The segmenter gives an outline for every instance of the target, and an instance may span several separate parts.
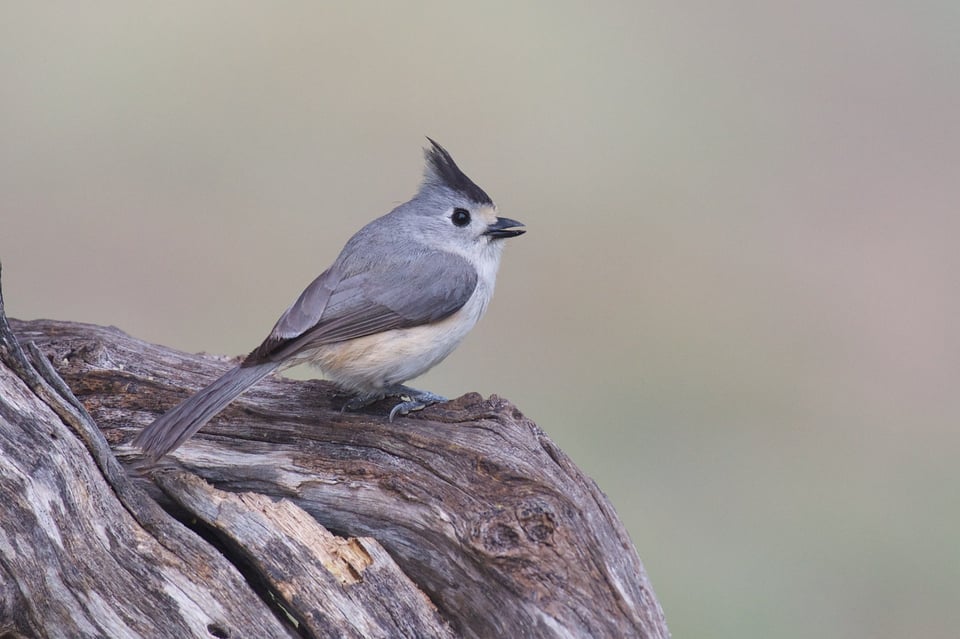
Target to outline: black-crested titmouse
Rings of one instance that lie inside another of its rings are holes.
[[[353,395],[344,408],[356,410],[391,395],[402,400],[391,409],[390,419],[446,399],[437,395],[403,386],[403,382],[423,374],[450,354],[479,320],[492,297],[504,239],[524,234],[519,222],[499,216],[490,197],[459,169],[448,152],[428,137],[432,147],[425,151],[426,167],[424,181],[414,198],[366,225],[349,240],[331,267],[317,277],[282,315],[267,338],[241,364],[157,419],[140,433],[133,443],[144,451],[146,460],[155,460],[177,448],[241,393],[275,370],[302,363],[312,363],[341,388]]]

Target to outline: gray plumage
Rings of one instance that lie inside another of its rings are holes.
[[[244,391],[279,367],[280,362],[271,362],[252,367],[236,367],[191,397],[163,415],[140,433],[133,443],[148,453],[148,457],[155,460],[178,447]]]
[[[399,233],[397,218],[384,217],[363,228],[350,240],[333,266],[314,280],[280,319],[266,340],[248,356],[243,365],[250,366],[266,361],[277,361],[310,348],[394,329],[401,329],[442,320],[461,308],[473,293],[477,283],[476,269],[462,256],[424,247],[412,251]],[[375,252],[382,255],[374,264],[361,258]]]
[[[314,280],[282,315],[266,339],[238,366],[149,425],[134,441],[152,462],[179,446],[246,389],[279,368],[306,362],[313,363],[341,387],[358,395],[346,405],[355,410],[389,394],[411,398],[394,406],[389,417],[419,409],[444,398],[400,385],[440,362],[453,350],[483,314],[492,295],[504,238],[520,235],[519,222],[496,216],[495,207],[488,195],[467,177],[444,149],[430,139],[432,147],[426,151],[425,179],[414,198],[366,225],[351,238],[332,265]]]

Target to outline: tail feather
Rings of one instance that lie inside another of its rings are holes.
[[[156,460],[177,448],[194,434],[238,396],[257,382],[278,368],[279,363],[267,362],[259,365],[247,367],[237,366],[212,383],[167,412],[144,429],[132,443],[143,450],[147,459]]]

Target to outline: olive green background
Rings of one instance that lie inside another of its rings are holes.
[[[4,3],[0,9],[0,252],[8,311],[13,317],[66,319],[115,325],[138,337],[189,351],[241,354],[255,346],[301,289],[332,260],[352,231],[412,195],[420,178],[425,134],[436,138],[498,203],[502,214],[526,222],[530,233],[509,243],[491,311],[456,354],[415,384],[452,397],[471,390],[506,395],[542,426],[607,492],[631,532],[676,637],[953,637],[960,626],[960,433],[960,255],[960,2],[650,2],[404,3]]]

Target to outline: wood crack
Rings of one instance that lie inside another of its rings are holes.
[[[0,547],[0,562],[9,584],[0,600],[0,627],[35,636],[54,623],[66,628],[94,627],[104,636],[235,637],[343,636],[352,637],[669,637],[662,614],[635,550],[609,502],[536,425],[505,399],[469,394],[390,425],[380,413],[338,413],[331,385],[266,378],[163,463],[163,469],[136,480],[129,476],[138,455],[126,444],[155,417],[230,367],[228,359],[184,354],[133,338],[115,329],[64,322],[5,322],[0,318],[0,446],[9,451],[0,479],[27,471],[63,503],[56,516],[57,533],[74,540],[67,554],[52,541],[53,530],[33,529],[28,543],[58,559],[58,569],[77,576],[68,587],[112,603],[116,619],[96,618],[92,611],[57,604],[43,584],[43,570]],[[37,506],[4,492],[0,481],[0,514],[5,535]],[[40,391],[14,405],[13,385],[32,380]],[[81,543],[106,525],[112,533],[109,545]],[[154,498],[201,532],[201,538],[168,517]],[[37,344],[18,359],[18,339]],[[275,615],[272,599],[297,625]],[[13,615],[10,601],[28,608]],[[23,414],[22,402],[34,402],[29,414]]]

